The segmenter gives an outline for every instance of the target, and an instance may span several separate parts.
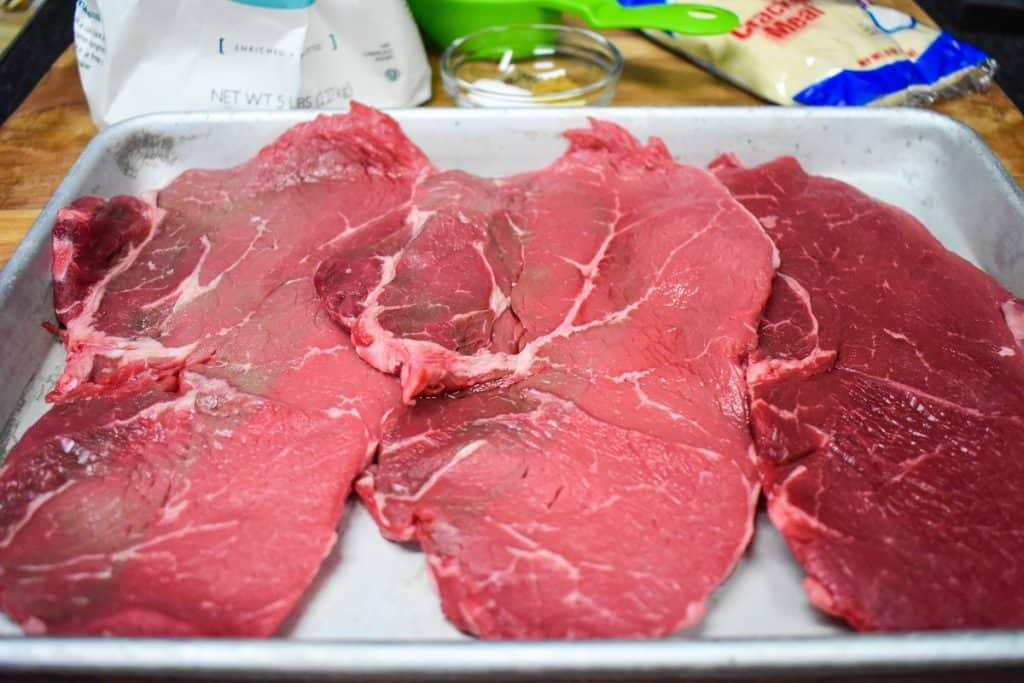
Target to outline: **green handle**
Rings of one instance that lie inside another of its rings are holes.
[[[681,34],[696,35],[714,35],[727,33],[739,26],[740,20],[734,13],[719,7],[700,4],[672,4],[623,7],[615,0],[541,0],[537,3],[579,15],[595,28],[604,29],[618,28],[663,30]]]
[[[481,19],[481,26],[493,19],[495,23],[501,23],[501,8],[524,10],[554,10],[567,12],[580,16],[593,28],[604,29],[624,28],[629,29],[651,29],[691,35],[715,35],[727,33],[740,25],[739,18],[732,12],[716,6],[695,3],[647,5],[624,7],[615,0],[459,0],[456,14],[467,15],[471,12]]]

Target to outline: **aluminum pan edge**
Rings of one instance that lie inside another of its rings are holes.
[[[162,113],[137,116],[118,123],[98,133],[87,145],[42,210],[0,274],[0,311],[5,307],[14,283],[31,264],[40,243],[46,241],[58,209],[74,200],[67,181],[72,177],[85,174],[95,163],[95,158],[114,141],[154,128],[188,127],[197,124],[257,121],[293,124],[311,119],[320,114],[339,113],[304,110],[276,112],[263,111]],[[758,117],[776,118],[783,122],[790,120],[817,120],[831,123],[849,119],[884,122],[892,120],[893,115],[941,128],[953,129],[969,138],[974,149],[1003,180],[1006,192],[1024,215],[1024,192],[975,131],[965,124],[946,115],[927,110],[909,108],[859,109],[835,107],[807,108],[733,107],[662,107],[577,108],[570,111],[576,116],[600,117],[609,115],[631,117],[660,117],[679,112],[727,122],[743,121]],[[506,121],[548,115],[558,115],[561,111],[526,109],[420,109],[385,110],[400,121],[444,117],[498,117]]]
[[[62,672],[171,676],[201,673],[238,680],[283,675],[351,681],[377,680],[412,681],[483,677],[504,680],[564,680],[581,676],[606,678],[627,676],[631,679],[700,679],[781,674],[814,675],[843,672],[888,673],[1017,668],[1024,665],[1024,632],[966,632],[951,634],[866,635],[802,639],[748,639],[697,641],[627,641],[424,643],[303,641],[108,639],[55,639],[13,638],[0,640],[0,663],[7,672],[57,673]]]
[[[95,163],[97,156],[113,142],[152,128],[188,127],[206,123],[280,122],[289,125],[312,119],[319,114],[339,113],[306,110],[274,112],[264,111],[158,113],[134,117],[118,123],[98,133],[87,145],[42,210],[0,274],[0,311],[4,308],[11,293],[12,286],[32,262],[40,243],[46,241],[58,209],[74,200],[67,181],[72,177],[85,174]],[[661,107],[580,108],[569,110],[576,116],[600,117],[609,115],[640,118],[670,116],[674,113],[682,113],[730,123],[760,117],[776,118],[783,122],[790,120],[814,120],[836,124],[846,119],[887,122],[896,116],[940,128],[945,128],[969,138],[971,146],[1004,183],[1004,189],[1024,215],[1024,192],[976,132],[965,124],[946,115],[928,110],[908,108],[859,109],[836,107],[804,108],[737,107]],[[511,109],[419,109],[384,110],[400,121],[444,117],[498,117],[505,121],[560,114],[563,110]]]

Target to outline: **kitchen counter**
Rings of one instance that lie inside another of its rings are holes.
[[[5,263],[51,194],[96,130],[91,120],[78,77],[73,48],[67,49],[16,112],[0,128],[0,215],[0,265]],[[626,64],[613,105],[765,105],[762,101],[717,78],[633,32],[615,31],[607,32],[625,56]],[[981,135],[1019,184],[1024,182],[1024,117],[1000,88],[994,86],[989,92],[964,96],[935,105],[933,109],[962,121]],[[434,96],[427,106],[451,106],[452,102],[441,86],[439,72],[434,68]],[[890,0],[889,4],[928,20],[912,0]]]

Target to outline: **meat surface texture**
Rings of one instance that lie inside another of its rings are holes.
[[[1019,503],[1024,484],[1024,310],[995,280],[946,249],[915,219],[840,182],[808,175],[790,157],[748,170],[727,156],[712,164],[716,174],[762,223],[780,251],[781,263],[748,370],[753,426],[770,516],[807,572],[805,586],[813,604],[863,630],[894,630],[1024,626],[1024,508]]]
[[[296,603],[331,546],[351,482],[376,449],[382,416],[401,401],[398,383],[361,362],[343,331],[323,312],[312,281],[318,267],[338,242],[393,232],[429,164],[388,117],[357,105],[348,116],[325,117],[297,126],[241,167],[219,171],[188,171],[154,197],[83,198],[61,212],[54,233],[55,298],[68,363],[50,398],[57,404],[18,442],[0,473],[0,605],[30,633],[218,635],[266,635],[272,633]]]
[[[758,489],[748,429],[742,362],[755,342],[755,325],[774,274],[772,245],[754,219],[705,171],[675,163],[658,139],[643,146],[617,125],[595,122],[590,130],[569,131],[569,152],[544,171],[493,181],[438,175],[419,186],[410,211],[408,239],[349,254],[343,249],[318,272],[317,285],[329,311],[351,333],[359,355],[383,371],[401,374],[406,401],[423,396],[387,421],[379,460],[357,483],[357,490],[387,538],[418,542],[427,554],[446,616],[462,630],[487,638],[651,637],[665,635],[700,619],[711,591],[728,575],[750,538]]]

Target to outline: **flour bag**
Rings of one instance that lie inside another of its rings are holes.
[[[418,105],[430,97],[430,70],[419,34],[404,0],[77,0],[74,28],[79,72],[93,118],[100,127],[140,114],[161,111],[224,110],[344,109],[352,98],[377,107],[401,107]]]
[[[995,65],[984,53],[946,33],[920,23],[907,14],[861,0],[714,0],[710,3],[735,12],[742,21],[730,34],[706,37],[686,36],[658,31],[644,32],[653,40],[680,53],[719,76],[771,102],[787,105],[813,105],[926,104],[941,97],[985,88],[990,84]],[[618,0],[623,6],[663,4],[674,0]]]

